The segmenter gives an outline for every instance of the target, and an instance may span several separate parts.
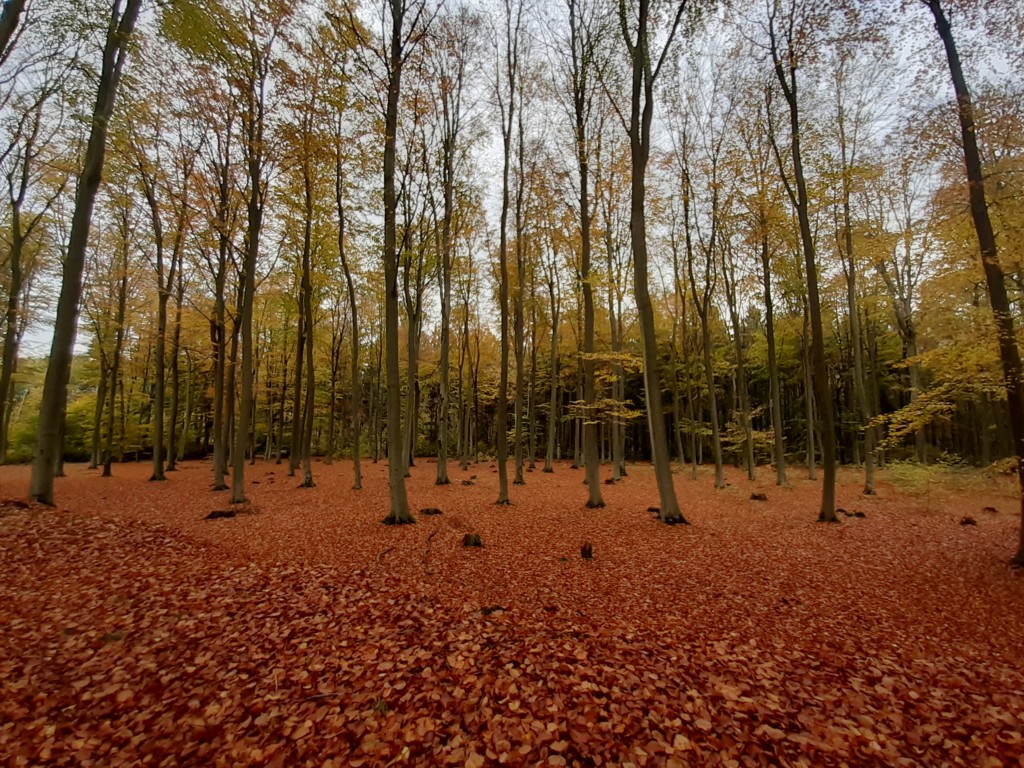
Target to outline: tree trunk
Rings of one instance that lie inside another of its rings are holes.
[[[10,399],[12,378],[17,362],[18,340],[18,329],[20,310],[20,301],[23,281],[22,260],[24,241],[21,224],[21,198],[11,208],[11,242],[8,255],[8,262],[11,276],[6,311],[6,321],[0,370],[0,464],[6,461],[10,427],[7,403]]]
[[[397,200],[395,182],[396,150],[401,74],[406,53],[403,49],[403,28],[405,17],[405,0],[389,0],[391,20],[391,33],[387,58],[389,74],[387,89],[384,131],[385,135],[383,157],[384,241],[385,287],[385,332],[387,387],[387,438],[390,511],[384,522],[388,524],[406,524],[416,522],[409,511],[405,479],[405,463],[401,418],[401,379],[399,363],[399,336],[398,255],[396,233]]]
[[[654,108],[654,73],[652,73],[647,31],[649,0],[639,0],[636,44],[630,47],[632,70],[631,114],[629,129],[631,168],[630,230],[634,272],[634,288],[641,338],[646,402],[649,417],[651,452],[660,500],[659,520],[670,523],[686,523],[681,513],[673,484],[658,372],[658,359],[653,308],[649,290],[648,259],[645,203],[646,195],[645,178],[651,143],[650,134]],[[624,30],[629,27],[623,19]]]
[[[180,342],[183,298],[184,296],[183,271],[179,268],[177,283],[174,328],[172,339],[171,360],[171,391],[169,435],[166,471],[175,471],[178,458],[179,435],[177,430],[180,401]],[[187,423],[183,429],[181,439],[187,439]]]
[[[97,387],[96,402],[94,412],[89,469],[96,469],[102,461],[102,427],[108,375],[108,366],[105,354],[100,353],[100,374]]]
[[[296,348],[296,364],[294,374],[294,387],[292,395],[292,410],[288,470],[288,476],[293,477],[301,461],[302,440],[304,419],[302,413],[302,384],[305,367],[304,363],[307,327],[304,315],[304,305],[301,287],[298,303],[297,343]]]
[[[741,422],[744,438],[744,461],[749,481],[755,480],[755,470],[749,396],[747,384],[743,343],[737,300],[737,283],[733,258],[730,243],[725,247],[727,263],[723,264],[723,275],[730,321],[733,330],[734,346],[736,357],[736,371],[735,384],[740,406]]]
[[[760,254],[762,269],[762,276],[766,314],[766,339],[771,397],[771,407],[776,484],[780,486],[786,485],[785,450],[782,417],[781,396],[776,349],[774,319],[774,307],[771,289],[771,271],[766,217],[761,212],[759,225],[762,229]]]
[[[835,425],[824,343],[824,330],[818,284],[815,244],[810,221],[810,205],[802,163],[799,106],[797,92],[797,65],[791,49],[784,53],[785,63],[779,53],[772,28],[772,51],[775,73],[789,107],[792,170],[796,188],[795,193],[786,180],[786,185],[792,202],[797,211],[804,261],[811,335],[811,351],[814,385],[821,426],[822,460],[824,474],[821,502],[818,519],[822,522],[839,522],[835,510],[836,458]]]
[[[591,270],[592,250],[592,225],[590,205],[589,152],[587,129],[589,105],[592,98],[588,82],[592,65],[587,56],[587,49],[590,41],[581,36],[584,25],[576,19],[577,3],[569,0],[574,116],[574,134],[579,187],[581,250],[581,278],[584,303],[583,366],[584,423],[583,430],[583,457],[588,496],[586,504],[588,508],[605,507],[601,491],[596,404],[595,361],[595,308]],[[643,176],[646,166],[646,156],[642,166],[634,156],[633,173],[641,175],[639,189],[643,189]],[[638,211],[641,221],[644,215],[642,197],[637,211],[635,207],[632,223],[636,227]],[[646,242],[640,248],[646,261]],[[633,230],[635,238],[643,230]],[[638,254],[634,243],[634,258]],[[645,364],[653,362],[645,357]],[[650,330],[653,333],[653,316]],[[652,369],[648,375],[656,375]],[[634,195],[638,187],[634,184]],[[638,306],[642,301],[638,295]],[[658,396],[660,407],[660,389]]]
[[[30,497],[49,506],[54,503],[54,478],[62,451],[61,415],[65,410],[82,288],[82,279],[94,204],[101,181],[105,156],[108,127],[128,50],[128,45],[142,4],[141,0],[127,0],[121,12],[121,0],[114,1],[104,47],[98,88],[82,170],[77,189],[68,247],[64,261],[61,287],[54,324],[54,331],[40,405],[40,413],[30,487]]]
[[[1017,456],[1021,511],[1019,547],[1012,561],[1018,567],[1024,567],[1024,456],[1024,389],[1022,385],[1022,369],[1012,316],[1006,289],[1003,268],[999,261],[996,241],[988,211],[981,158],[977,143],[973,103],[967,86],[950,24],[942,8],[940,0],[926,0],[935,20],[936,28],[944,45],[957,99],[965,163],[968,180],[971,211],[979,243],[990,303],[999,333],[999,348],[1007,394],[1014,451]]]
[[[315,400],[314,344],[314,321],[312,307],[311,262],[312,238],[313,196],[311,175],[307,164],[304,175],[305,185],[305,219],[301,271],[302,269],[300,298],[302,305],[301,315],[305,324],[305,342],[306,392],[303,412],[302,437],[301,446],[303,473],[302,487],[310,488],[315,486],[312,474],[311,458]]]
[[[110,369],[109,400],[107,418],[106,440],[103,463],[102,477],[110,477],[112,473],[112,467],[116,402],[121,358],[124,336],[124,325],[126,312],[127,298],[128,266],[128,249],[127,230],[121,256],[121,264],[122,274],[118,286],[118,307],[115,322],[115,341],[111,359]],[[122,392],[122,406],[124,401]]]

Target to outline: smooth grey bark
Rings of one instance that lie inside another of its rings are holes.
[[[120,277],[118,281],[117,298],[117,307],[115,319],[115,339],[109,369],[110,380],[108,385],[109,401],[107,408],[107,420],[102,477],[111,477],[114,446],[114,435],[116,408],[116,397],[118,392],[120,368],[125,331],[125,322],[127,301],[129,236],[128,215],[127,211],[122,211],[122,243],[119,256]],[[124,398],[122,393],[122,435],[124,431],[123,418]]]
[[[214,491],[226,490],[227,451],[226,404],[227,344],[226,332],[227,324],[226,299],[228,258],[232,243],[232,231],[235,215],[232,204],[231,151],[233,136],[233,113],[229,113],[223,135],[217,134],[216,156],[213,160],[217,180],[216,193],[216,210],[217,250],[216,263],[207,256],[207,264],[214,277],[214,317],[211,323],[211,342],[214,348],[214,386],[213,419],[214,450],[213,455]]]
[[[513,6],[514,0],[504,0],[505,30],[507,36],[503,63],[508,93],[502,92],[500,80],[496,87],[498,102],[502,122],[501,126],[503,153],[501,213],[499,227],[499,282],[500,342],[501,356],[498,397],[495,420],[497,465],[499,478],[499,492],[496,504],[503,505],[510,504],[508,489],[507,454],[509,341],[508,336],[509,306],[508,245],[508,216],[510,205],[510,172],[512,148],[512,133],[516,111],[516,102],[518,81],[520,32],[523,12],[522,1]]]
[[[842,86],[845,80],[845,59],[841,58],[836,77],[836,126],[839,138],[841,185],[841,236],[839,246],[846,282],[846,299],[854,366],[854,396],[861,415],[864,449],[865,494],[874,494],[874,453],[875,431],[870,425],[872,415],[867,396],[861,335],[861,329],[857,297],[857,267],[854,248],[852,210],[851,205],[853,178],[853,167],[858,161],[857,126],[854,122],[852,135],[847,134],[847,109],[843,97]],[[857,448],[861,435],[854,437],[854,447]]]
[[[390,15],[390,35],[384,57],[387,69],[387,86],[384,127],[383,174],[385,295],[385,347],[387,390],[387,440],[390,510],[384,522],[388,524],[408,524],[416,522],[409,511],[405,479],[406,459],[403,455],[403,439],[401,419],[401,379],[398,350],[399,318],[399,302],[398,283],[399,257],[396,234],[397,201],[395,180],[397,132],[399,121],[398,109],[400,96],[401,77],[408,52],[405,48],[407,30],[405,25],[408,8],[406,0],[388,0]]]
[[[736,388],[740,406],[741,426],[744,436],[744,460],[749,481],[755,480],[755,470],[749,394],[747,390],[747,382],[743,340],[737,302],[737,278],[735,272],[735,262],[730,241],[726,240],[724,250],[723,279],[733,336],[736,359]]]
[[[169,411],[170,415],[167,462],[166,471],[175,471],[179,452],[179,439],[184,443],[188,438],[187,421],[183,426],[180,436],[177,428],[180,403],[180,353],[181,343],[182,309],[184,294],[183,270],[179,268],[177,280],[174,327],[171,344],[171,394]]]
[[[54,324],[54,331],[40,405],[40,413],[30,487],[30,497],[49,506],[54,503],[54,479],[62,452],[62,415],[65,409],[81,299],[84,264],[95,201],[102,178],[109,124],[128,51],[129,43],[143,0],[125,0],[123,11],[121,0],[113,1],[106,35],[96,99],[92,113],[91,127],[77,189],[68,247],[64,262],[61,287]]]
[[[524,111],[521,99],[517,117],[517,179],[515,199],[515,245],[514,249],[515,255],[517,278],[513,307],[513,339],[515,362],[514,416],[514,485],[525,485],[523,471],[524,461],[523,448],[525,375],[525,311],[526,267],[525,236],[526,225],[524,212],[527,184],[527,172],[525,160],[526,144]]]
[[[712,339],[710,324],[713,292],[717,281],[717,261],[715,255],[718,245],[718,232],[719,220],[717,184],[712,192],[711,230],[708,243],[701,245],[704,261],[700,284],[703,288],[698,292],[698,282],[694,267],[696,259],[691,232],[690,213],[690,203],[692,195],[688,171],[684,168],[683,199],[684,221],[687,267],[692,298],[697,312],[701,328],[703,363],[715,469],[715,489],[725,488],[723,457],[716,385],[713,366]]]
[[[588,131],[594,96],[595,55],[596,41],[582,15],[579,0],[567,0],[569,13],[571,95],[572,99],[573,134],[579,187],[578,192],[581,267],[580,274],[584,304],[583,363],[583,389],[585,413],[583,427],[583,457],[588,495],[586,507],[597,508],[606,506],[601,493],[599,452],[596,407],[595,356],[595,310],[593,276],[591,271],[592,251],[592,233],[590,163],[591,147]]]
[[[781,155],[777,155],[780,172],[792,204],[797,211],[801,243],[804,259],[811,338],[811,355],[818,414],[820,422],[823,474],[822,496],[818,519],[822,522],[839,522],[835,510],[836,460],[835,420],[824,345],[824,331],[819,293],[816,249],[810,221],[810,203],[803,166],[797,73],[798,57],[794,49],[795,40],[800,31],[795,28],[795,19],[791,16],[784,31],[783,49],[780,49],[776,24],[776,13],[771,11],[767,26],[775,75],[788,106],[790,126],[790,158],[794,189],[788,174],[784,172]]]
[[[266,161],[266,87],[270,66],[270,42],[250,58],[246,94],[247,105],[242,114],[244,141],[243,146],[249,185],[249,192],[246,207],[247,226],[244,242],[240,297],[241,367],[241,393],[232,452],[231,503],[238,504],[245,502],[245,466],[246,450],[250,443],[250,430],[253,412],[254,388],[253,310],[255,301],[255,275],[259,252],[266,199],[265,165]]]
[[[760,258],[762,270],[762,281],[766,314],[766,340],[770,385],[774,459],[776,474],[776,484],[781,487],[787,484],[786,474],[784,437],[782,419],[781,397],[775,335],[774,306],[772,295],[770,254],[767,230],[767,218],[763,211],[759,213],[759,226],[761,230],[760,243]]]
[[[442,152],[441,175],[443,203],[440,251],[441,324],[440,333],[440,398],[438,424],[438,451],[435,484],[446,485],[450,483],[447,466],[448,458],[450,396],[450,368],[453,239],[452,226],[455,213],[455,158],[459,147],[462,118],[462,102],[469,48],[474,28],[464,19],[452,18],[446,30],[452,58],[442,64],[440,101],[442,122]]]
[[[311,273],[312,267],[312,233],[314,196],[311,161],[308,151],[304,153],[303,162],[304,216],[303,241],[301,264],[301,285],[300,298],[302,309],[300,317],[305,324],[305,334],[306,346],[305,350],[306,386],[303,414],[301,449],[302,455],[303,479],[300,487],[311,488],[315,485],[312,473],[312,441],[315,400],[314,335],[315,324],[313,314]],[[308,125],[303,125],[304,129],[308,132]],[[308,120],[308,114],[303,121]]]
[[[1018,481],[1020,485],[1021,518],[1018,549],[1011,562],[1018,567],[1024,567],[1024,457],[1024,387],[1022,383],[1022,368],[1012,315],[1006,290],[1004,271],[998,257],[997,243],[988,210],[981,157],[977,141],[973,102],[965,78],[950,23],[939,0],[924,0],[933,14],[936,28],[944,46],[957,100],[972,217],[978,239],[990,302],[999,334],[999,350],[1007,392],[1014,451],[1018,462]]]
[[[348,257],[346,237],[347,219],[345,205],[345,185],[344,162],[340,138],[336,146],[335,185],[335,201],[338,223],[338,241],[339,255],[346,283],[346,291],[350,314],[351,332],[350,379],[352,448],[353,470],[354,475],[353,490],[362,489],[360,408],[362,397],[362,386],[360,374],[360,331],[358,305],[358,298]]]
[[[679,4],[666,41],[656,62],[652,59],[649,41],[650,0],[637,0],[635,34],[632,30],[624,3],[619,8],[620,23],[631,66],[631,91],[629,133],[631,168],[630,229],[634,271],[634,288],[641,335],[646,400],[649,418],[652,456],[660,499],[659,520],[670,523],[686,523],[681,513],[673,484],[658,372],[658,359],[653,310],[649,287],[645,180],[651,145],[651,127],[654,111],[654,86],[688,3],[683,0]]]

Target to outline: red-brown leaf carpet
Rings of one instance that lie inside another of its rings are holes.
[[[498,507],[494,463],[452,466],[450,486],[434,486],[434,463],[420,459],[408,483],[412,509],[437,506],[443,513],[400,528],[380,525],[388,507],[385,465],[364,463],[364,490],[353,492],[350,462],[314,463],[316,488],[302,490],[281,464],[247,466],[249,503],[232,519],[203,520],[210,511],[228,508],[226,493],[212,493],[210,463],[186,462],[163,483],[150,483],[148,464],[115,465],[113,479],[76,464],[57,484],[57,509],[0,505],[0,759],[11,765],[151,765],[400,766],[409,765],[859,766],[1020,765],[1024,749],[1024,576],[1008,567],[1019,523],[1010,481],[992,480],[984,490],[906,493],[883,481],[876,496],[861,496],[857,472],[842,471],[839,504],[867,516],[832,525],[817,524],[818,486],[791,469],[791,486],[777,489],[767,467],[753,484],[731,470],[727,489],[715,491],[706,470],[696,482],[679,473],[676,484],[690,526],[666,527],[646,509],[658,501],[650,467],[637,464],[620,484],[602,486],[607,508],[586,510],[582,471],[559,463],[554,474],[528,473],[526,486],[512,486],[513,506]],[[0,468],[0,496],[17,499],[27,493],[28,468]],[[480,533],[483,548],[462,547],[464,533]],[[593,544],[594,559],[580,558],[584,542]]]

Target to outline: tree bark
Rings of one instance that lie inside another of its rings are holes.
[[[387,382],[387,438],[390,511],[384,522],[388,524],[407,524],[416,522],[409,511],[405,479],[405,463],[401,417],[401,380],[399,362],[398,336],[399,332],[398,255],[396,232],[397,199],[395,182],[396,146],[401,76],[406,53],[403,49],[403,32],[406,10],[406,0],[389,0],[391,29],[386,58],[388,75],[384,129],[383,175],[384,225],[385,309],[385,349]]]
[[[1011,561],[1019,567],[1024,567],[1024,455],[1024,389],[1022,385],[1022,368],[1012,315],[1006,290],[1004,271],[998,257],[997,245],[988,210],[981,157],[977,141],[973,102],[967,86],[950,23],[939,0],[925,0],[935,19],[935,25],[944,46],[957,100],[972,217],[979,243],[990,303],[999,335],[999,348],[1007,394],[1013,443],[1018,465],[1017,473],[1020,486],[1020,529],[1018,550]]]
[[[766,314],[766,339],[771,395],[771,408],[773,432],[773,444],[777,486],[783,486],[787,484],[786,474],[784,437],[782,419],[781,395],[776,348],[774,318],[774,306],[771,289],[771,270],[766,218],[762,212],[759,217],[759,225],[761,229],[761,239],[760,254]]]
[[[780,54],[777,43],[773,17],[769,26],[771,50],[775,73],[789,108],[792,174],[796,185],[795,193],[786,176],[784,179],[790,199],[797,211],[805,268],[811,337],[811,354],[817,405],[821,426],[822,460],[824,476],[821,502],[818,519],[822,522],[839,522],[835,510],[836,462],[835,425],[824,343],[824,332],[818,284],[816,249],[810,221],[810,204],[803,167],[797,83],[797,60],[792,48],[794,31],[790,28],[787,50]]]
[[[651,143],[650,135],[654,109],[654,81],[671,40],[670,36],[657,68],[653,68],[649,47],[648,22],[650,0],[638,0],[638,19],[635,44],[630,39],[624,6],[620,6],[621,21],[626,44],[630,54],[632,67],[631,108],[629,131],[631,166],[631,190],[630,223],[635,295],[641,335],[646,400],[649,418],[652,458],[660,499],[659,520],[670,523],[686,523],[679,507],[672,478],[668,443],[661,399],[653,308],[649,287],[645,199],[646,195],[645,178]],[[686,3],[681,1],[677,12],[681,15]],[[677,28],[680,18],[677,14],[672,33]]]
[[[30,497],[49,506],[54,503],[54,478],[62,451],[61,416],[65,408],[81,298],[83,272],[94,205],[102,177],[109,123],[128,50],[128,45],[142,4],[141,0],[126,0],[123,12],[120,0],[114,0],[104,47],[98,88],[82,170],[77,189],[68,247],[63,267],[62,284],[57,306],[53,336],[41,400],[35,454],[30,485]]]
[[[583,455],[588,496],[586,504],[587,508],[600,508],[605,506],[601,491],[596,404],[595,361],[595,308],[591,270],[592,248],[592,222],[590,204],[590,148],[587,130],[592,97],[590,79],[593,69],[593,45],[582,19],[578,17],[579,10],[577,0],[569,0],[570,28],[570,43],[575,150],[579,185],[579,199],[581,247],[581,265],[580,276],[584,301],[583,368],[584,417],[583,436]],[[641,190],[646,158],[642,167],[634,157],[633,173],[641,173]],[[643,202],[641,198],[639,212],[640,219],[644,216]],[[645,242],[642,247],[644,260],[646,246]],[[634,245],[634,256],[638,252]]]

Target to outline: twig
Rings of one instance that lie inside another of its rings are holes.
[[[303,698],[301,701],[305,702],[343,695],[343,692],[339,691],[330,692],[313,695]]]
[[[376,561],[379,566],[382,561],[382,557],[386,554],[396,548],[394,546],[390,546],[383,549],[377,553],[376,557]]]
[[[439,529],[434,529],[429,535],[426,541],[425,547],[422,558],[422,562],[426,575],[432,575],[430,570],[427,565],[427,560],[431,547],[431,541],[435,535],[439,532]]]

